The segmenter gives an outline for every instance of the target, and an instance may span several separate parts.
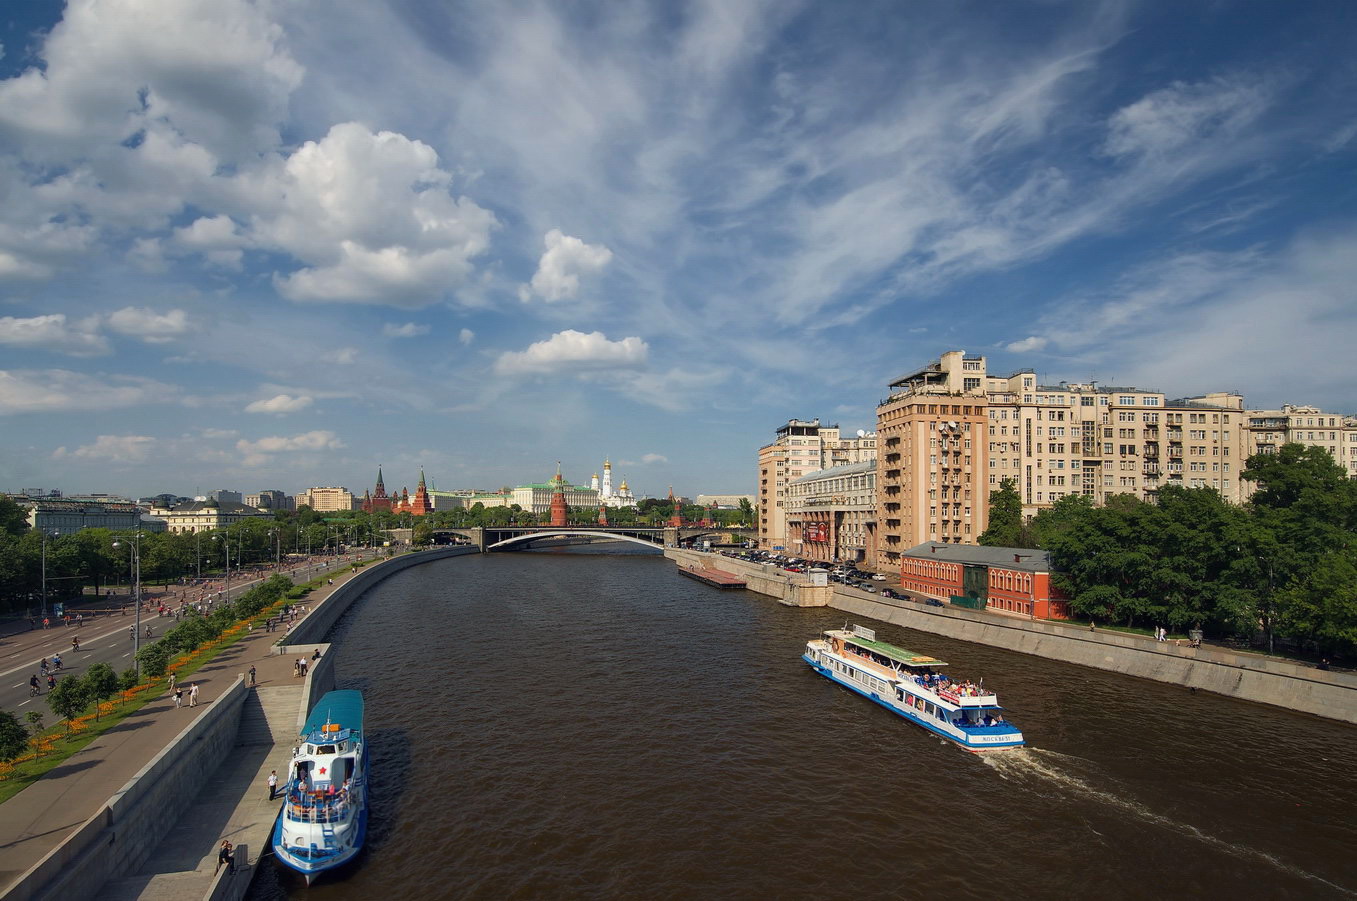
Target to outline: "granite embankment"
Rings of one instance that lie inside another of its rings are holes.
[[[1273,705],[1357,724],[1357,674],[1318,670],[1312,666],[1263,655],[1205,646],[1197,649],[1171,642],[1159,642],[1133,634],[1089,630],[1087,626],[1051,621],[1034,621],[1013,615],[925,605],[913,600],[888,598],[835,584],[829,589],[810,589],[801,574],[788,573],[770,565],[754,563],[703,552],[669,549],[664,553],[682,566],[709,565],[745,578],[749,589],[800,606],[824,605],[892,624],[972,642]]]

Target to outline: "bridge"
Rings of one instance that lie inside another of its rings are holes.
[[[576,526],[503,526],[441,529],[434,532],[435,541],[441,536],[453,536],[484,551],[505,551],[526,549],[537,542],[559,539],[605,541],[623,540],[657,549],[668,547],[691,546],[706,539],[716,543],[738,543],[757,536],[754,529],[688,526],[683,527],[615,526],[580,525]]]

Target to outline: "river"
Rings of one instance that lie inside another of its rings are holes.
[[[799,657],[806,640],[846,622],[840,610],[788,608],[754,592],[713,589],[682,577],[659,555],[627,544],[449,558],[402,571],[371,590],[333,630],[340,686],[365,692],[372,757],[372,818],[368,844],[359,862],[310,887],[265,859],[250,898],[683,899],[883,898],[1140,899],[1150,897],[1357,898],[1357,782],[1351,725],[958,641],[858,618],[883,640],[947,660],[954,675],[987,679],[1030,744],[1021,751],[971,755],[812,672]]]

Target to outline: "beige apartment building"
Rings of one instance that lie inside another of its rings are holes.
[[[1230,501],[1239,502],[1244,495],[1239,476],[1243,468],[1243,398],[1237,394],[1219,393],[1184,399],[1167,399],[1163,393],[1137,388],[1064,383],[1054,386],[1039,385],[1033,371],[1025,370],[1006,377],[987,376],[989,489],[995,489],[1006,479],[1014,479],[1023,501],[1023,514],[1030,518],[1069,494],[1084,494],[1101,505],[1113,494],[1130,494],[1151,501],[1163,485],[1214,488]]]
[[[1275,453],[1285,443],[1298,443],[1322,447],[1329,451],[1337,463],[1345,468],[1350,478],[1357,478],[1357,417],[1324,412],[1316,407],[1284,404],[1280,410],[1250,410],[1245,413],[1244,438],[1246,457],[1258,453]]]
[[[902,552],[925,542],[974,544],[987,525],[987,491],[989,460],[985,453],[988,423],[984,357],[967,357],[963,351],[954,351],[891,383],[892,394],[877,407],[877,530],[875,562],[885,569],[899,570]]]
[[[822,426],[819,418],[812,420],[791,420],[777,430],[774,442],[759,449],[759,477],[755,508],[758,519],[759,548],[773,550],[790,548],[786,515],[786,490],[792,481],[810,473],[831,467],[875,460],[877,451],[877,435],[861,432],[856,437],[844,438],[838,426]]]
[[[296,507],[309,506],[316,512],[327,512],[352,510],[361,508],[361,500],[356,498],[346,487],[315,487],[297,494],[295,498]]]

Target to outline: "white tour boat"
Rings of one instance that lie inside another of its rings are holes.
[[[808,641],[803,659],[819,673],[867,697],[907,719],[974,752],[1021,747],[1025,743],[1021,731],[1003,719],[995,693],[968,682],[954,682],[937,671],[948,664],[930,656],[917,654],[875,639],[875,631],[855,625],[850,629],[825,631],[823,638]]]
[[[325,693],[312,709],[302,732],[297,754],[293,759],[283,808],[274,831],[273,846],[278,860],[305,875],[308,885],[321,873],[351,860],[362,849],[367,825],[367,787],[368,753],[363,728],[364,706],[360,691],[340,690]]]

